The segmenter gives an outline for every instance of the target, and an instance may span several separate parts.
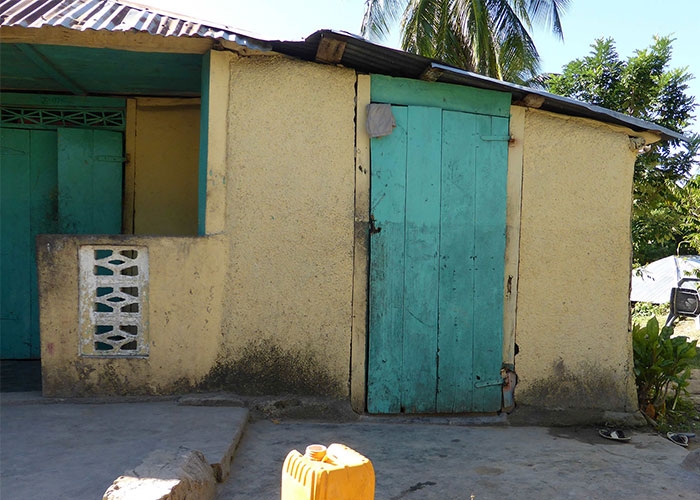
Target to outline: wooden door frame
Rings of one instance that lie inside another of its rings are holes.
[[[484,98],[493,92],[475,88],[374,75],[357,75],[356,118],[354,238],[350,383],[350,396],[353,409],[361,413],[366,412],[369,317],[369,265],[370,187],[371,172],[370,155],[370,138],[366,130],[367,106],[371,102],[381,102],[389,104],[431,106],[449,110],[481,114],[493,114],[483,107]],[[510,96],[505,94],[498,109],[501,116],[510,117],[510,140],[508,156],[506,215],[506,238],[504,276],[503,341],[503,365],[514,365],[514,353],[517,313],[517,285],[518,281],[523,155],[523,143],[525,135],[525,108],[510,105]],[[434,86],[438,86],[441,93],[437,93]]]

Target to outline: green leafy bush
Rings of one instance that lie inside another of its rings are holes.
[[[680,396],[686,389],[690,375],[690,367],[693,359],[696,355],[697,340],[690,342],[687,337],[680,336],[672,337],[674,331],[673,327],[666,327],[660,328],[656,317],[651,317],[644,326],[634,323],[633,330],[634,370],[636,378],[638,401],[641,409],[652,419],[666,414],[668,401],[674,409]],[[673,391],[672,395],[669,399],[669,391]]]
[[[650,317],[654,316],[658,318],[665,318],[669,313],[669,303],[657,304],[646,302],[636,302],[631,312],[632,316],[632,321],[635,323],[647,322]]]

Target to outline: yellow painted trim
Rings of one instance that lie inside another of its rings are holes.
[[[205,234],[216,234],[224,231],[226,222],[226,181],[227,159],[227,140],[230,84],[230,66],[232,59],[238,57],[230,52],[222,51],[211,51],[210,58],[209,99],[208,122],[207,177],[205,229]],[[203,110],[202,116],[206,116]]]
[[[370,139],[366,130],[367,106],[370,102],[370,75],[357,75],[356,120],[355,180],[354,247],[352,315],[351,368],[351,382],[350,387],[352,408],[358,412],[365,412],[366,390],[366,366],[368,291],[368,250],[369,242],[368,229],[370,206]]]
[[[512,106],[510,120],[510,135],[511,139],[508,156],[507,193],[506,220],[506,245],[505,254],[503,332],[503,363],[514,364],[514,351],[517,317],[517,293],[519,270],[520,229],[521,215],[523,159],[525,132],[525,108]]]
[[[135,168],[136,132],[137,108],[135,99],[127,99],[126,116],[125,145],[126,160],[124,170],[124,191],[122,232],[125,234],[134,234],[135,192]]]
[[[20,27],[2,27],[2,43],[19,43],[53,45],[83,46],[93,48],[106,48],[139,52],[151,52],[193,54],[203,54],[214,45],[215,40],[206,38],[175,37],[171,36],[167,37],[152,35],[148,33],[119,32],[111,31],[82,31],[59,27],[26,28]]]

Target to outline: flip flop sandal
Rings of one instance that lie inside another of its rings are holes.
[[[607,439],[624,442],[629,441],[631,438],[625,435],[623,431],[619,429],[599,429],[599,435]]]
[[[674,443],[679,445],[683,447],[687,447],[688,445],[688,437],[684,434],[680,433],[668,432],[666,437]]]

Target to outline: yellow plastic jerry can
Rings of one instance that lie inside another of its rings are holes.
[[[287,456],[283,466],[281,490],[281,500],[374,500],[375,474],[370,460],[345,445],[334,443],[327,447],[318,444],[307,446],[305,455],[294,449]]]

